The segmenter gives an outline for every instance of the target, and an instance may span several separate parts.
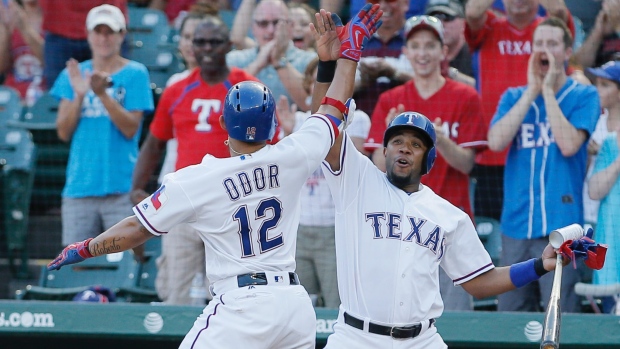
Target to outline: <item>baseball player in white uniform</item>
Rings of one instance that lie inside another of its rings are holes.
[[[207,266],[213,297],[182,342],[179,348],[304,348],[315,348],[316,316],[309,297],[294,272],[297,228],[299,221],[300,191],[308,176],[319,166],[339,134],[343,116],[337,111],[353,93],[353,80],[356,64],[352,59],[361,56],[361,43],[375,32],[382,13],[377,5],[369,6],[342,29],[357,33],[341,46],[332,20],[323,9],[319,28],[314,30],[318,46],[326,45],[335,40],[345,63],[336,67],[336,73],[351,77],[333,83],[319,112],[306,120],[300,130],[275,145],[269,145],[265,142],[273,137],[276,129],[275,102],[269,89],[257,82],[246,81],[234,85],[227,94],[220,123],[229,135],[228,144],[232,158],[220,159],[207,155],[200,164],[187,167],[167,176],[158,190],[133,208],[135,215],[125,219],[97,237],[69,245],[47,267],[52,270],[95,256],[127,250],[137,246],[154,236],[164,234],[178,224],[187,224],[197,231],[205,245]]]
[[[324,173],[333,196],[336,209],[336,243],[338,286],[342,303],[334,333],[328,338],[327,349],[350,348],[362,349],[391,348],[439,349],[447,347],[434,326],[435,320],[442,315],[443,307],[439,286],[439,267],[443,268],[449,277],[475,297],[481,298],[502,293],[536,280],[555,267],[556,253],[549,244],[541,257],[507,267],[495,267],[479,239],[473,224],[468,215],[420,183],[421,176],[430,172],[436,157],[436,137],[433,125],[423,114],[406,112],[397,116],[390,124],[384,134],[384,154],[386,158],[386,173],[382,172],[365,156],[355,150],[353,143],[345,133],[340,134],[323,164]],[[318,99],[330,83],[316,83],[313,98]],[[320,61],[334,60],[333,54],[318,49]],[[339,75],[335,81],[350,78]]]

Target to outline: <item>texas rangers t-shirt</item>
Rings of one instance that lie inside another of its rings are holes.
[[[221,128],[219,121],[222,111],[225,97],[230,87],[240,82],[248,80],[258,81],[255,77],[238,68],[231,68],[228,79],[221,83],[212,86],[206,83],[200,76],[200,69],[196,68],[184,79],[166,88],[159,102],[153,121],[150,126],[150,132],[157,138],[161,140],[178,139],[176,170],[192,165],[200,163],[205,154],[210,154],[219,158],[229,157],[229,151],[224,142],[228,137],[227,132]]]
[[[484,120],[488,126],[496,111],[500,97],[507,88],[520,86],[527,83],[528,60],[532,52],[532,40],[534,32],[539,23],[543,21],[544,17],[538,17],[527,26],[520,29],[515,27],[504,17],[495,15],[492,11],[487,11],[487,19],[482,29],[474,32],[466,25],[465,36],[473,55],[473,62],[478,91],[481,95]],[[500,152],[495,152],[487,150],[477,154],[476,163],[489,166],[500,166],[504,165],[507,150]],[[568,13],[569,18],[567,23],[574,36],[574,24],[572,18]]]
[[[400,104],[404,105],[406,111],[413,111],[423,114],[432,122],[436,118],[442,118],[443,128],[437,132],[443,132],[458,145],[465,148],[473,148],[476,152],[485,149],[487,144],[486,137],[487,125],[483,120],[480,104],[480,98],[474,89],[464,84],[447,79],[445,85],[434,94],[426,99],[421,97],[413,81],[387,91],[381,95],[373,113],[371,129],[365,147],[370,151],[383,147],[383,137],[386,127],[385,119],[390,109]],[[450,166],[438,151],[438,155],[429,175],[422,176],[422,182],[432,188],[434,192],[467,213],[473,218],[469,197],[469,176]]]

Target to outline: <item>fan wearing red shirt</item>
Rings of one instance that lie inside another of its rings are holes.
[[[409,111],[418,112],[433,120],[437,135],[436,147],[439,152],[431,172],[422,178],[421,182],[430,188],[437,194],[462,210],[473,218],[469,197],[469,179],[468,174],[473,167],[476,152],[485,148],[487,127],[482,121],[480,99],[476,91],[468,85],[445,78],[441,73],[441,63],[446,57],[447,47],[443,42],[443,26],[437,18],[430,16],[411,17],[404,26],[407,40],[403,51],[415,71],[415,78],[400,86],[387,91],[380,95],[379,100],[373,112],[371,129],[365,147],[373,153],[372,159],[379,169],[385,170],[383,139],[387,121],[402,112]],[[440,288],[445,309],[450,311],[463,310],[472,310],[471,297],[462,288],[453,286],[453,281],[440,270]]]
[[[537,15],[539,4],[544,6],[548,14],[564,19],[574,36],[574,22],[563,0],[503,0],[506,16],[499,16],[490,10],[494,0],[469,0],[466,5],[466,21],[465,36],[471,50],[476,72],[477,88],[481,96],[484,121],[488,127],[496,109],[501,96],[507,88],[525,85],[527,81],[528,60],[532,51],[531,39],[537,26],[544,18]],[[507,149],[497,153],[487,149],[477,155],[472,177],[476,177],[477,181],[474,204],[476,215],[500,219],[503,202],[503,173]]]
[[[197,25],[192,43],[194,54],[199,67],[193,70],[188,77],[166,88],[159,102],[148,134],[141,148],[133,176],[131,198],[135,205],[150,195],[145,190],[161,158],[168,140],[174,138],[178,139],[176,170],[200,163],[207,153],[219,158],[230,157],[228,147],[225,143],[229,134],[221,127],[219,122],[225,98],[229,88],[240,82],[248,80],[259,81],[241,69],[227,67],[225,58],[232,46],[229,37],[229,30],[219,17],[208,16]],[[156,280],[156,288],[159,296],[166,304],[185,305],[190,304],[189,291],[192,279],[196,273],[204,273],[204,247],[199,235],[184,226],[174,227],[174,233],[167,234],[162,237],[162,255],[158,263],[158,274]]]

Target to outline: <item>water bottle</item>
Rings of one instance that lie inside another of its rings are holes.
[[[205,283],[205,275],[201,273],[196,273],[192,281],[192,284],[190,288],[189,295],[191,299],[191,305],[201,306],[205,306],[207,298],[207,291]]]
[[[25,98],[25,102],[28,107],[32,107],[38,99],[42,96],[44,92],[42,86],[42,76],[37,75],[29,85],[26,91]]]

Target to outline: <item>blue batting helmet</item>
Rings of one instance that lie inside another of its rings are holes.
[[[275,102],[271,91],[261,83],[252,81],[245,81],[237,84],[230,88],[225,98],[223,113],[224,120],[229,136],[234,139],[241,141],[250,143],[267,141],[272,139],[275,133],[277,123]]]
[[[424,138],[428,148],[426,155],[426,168],[423,168],[422,175],[427,173],[431,170],[436,158],[436,150],[435,146],[436,142],[436,135],[433,123],[425,116],[419,113],[413,112],[403,112],[393,119],[388,126],[384,134],[383,143],[384,147],[386,147],[388,142],[393,136],[395,132],[404,128],[414,129],[420,131]]]

